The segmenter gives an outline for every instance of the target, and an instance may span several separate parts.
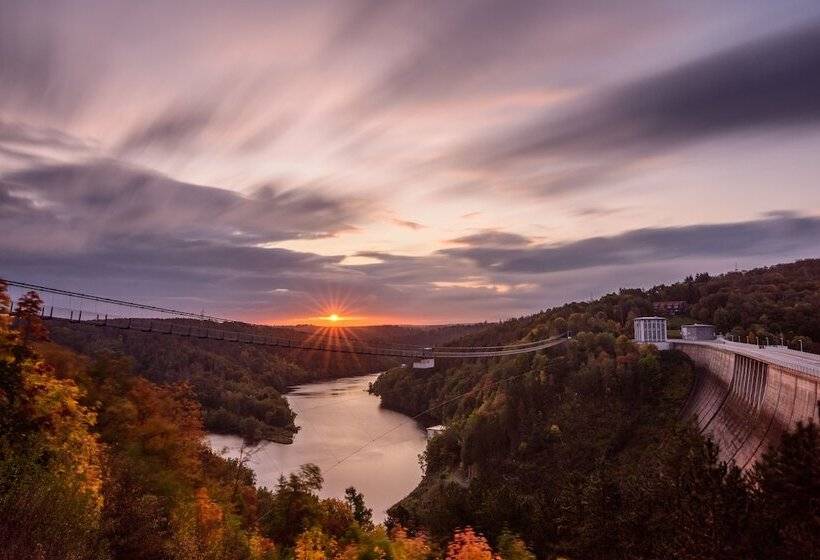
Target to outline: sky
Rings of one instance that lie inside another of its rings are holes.
[[[346,0],[234,1],[0,0],[0,277],[257,322],[303,324],[336,312],[351,324],[495,321],[632,286],[647,287],[700,271],[721,272],[820,256],[820,4],[816,0],[663,2]]]

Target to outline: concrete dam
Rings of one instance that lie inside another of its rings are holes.
[[[709,435],[720,447],[720,457],[724,460],[732,460],[741,468],[745,470],[753,466],[769,445],[778,445],[782,432],[793,428],[798,422],[818,421],[818,383],[820,379],[820,356],[776,347],[759,348],[753,345],[722,341],[695,341],[669,340],[670,346],[687,354],[700,368],[683,410],[685,417],[692,417],[704,435]]]

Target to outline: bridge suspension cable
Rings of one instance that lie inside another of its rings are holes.
[[[0,280],[9,286],[35,291],[39,293],[46,293],[65,296],[83,300],[109,304],[129,308],[157,312],[162,314],[166,314],[216,322],[231,322],[230,319],[223,318],[207,315],[144,304],[83,293],[47,287],[29,283],[4,279]]]
[[[51,305],[42,307],[42,315],[44,319],[110,328],[184,337],[241,343],[297,350],[317,351],[426,360],[438,358],[470,358],[502,356],[533,352],[551,347],[566,341],[568,337],[564,334],[537,341],[519,342],[496,346],[484,346],[466,347],[461,346],[423,347],[399,344],[378,346],[350,339],[324,339],[316,341],[310,335],[303,339],[287,338],[257,334],[253,332],[212,327],[213,322],[222,326],[231,325],[237,328],[250,327],[271,327],[186,311],[49,287],[15,280],[2,280],[6,285],[18,288],[107,306],[108,313],[76,307],[72,304],[68,307]],[[113,312],[111,306],[119,310],[124,309],[152,315],[147,318]],[[154,315],[171,316],[163,318]]]

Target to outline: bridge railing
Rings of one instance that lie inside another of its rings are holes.
[[[352,341],[322,339],[315,341],[308,339],[290,339],[216,327],[217,323],[186,318],[122,317],[57,306],[42,307],[41,318],[52,321],[116,329],[208,340],[234,342],[297,350],[325,351],[389,357],[415,358],[424,356],[428,353],[423,349],[406,349],[386,347],[379,348]]]
[[[423,347],[392,344],[388,347],[378,347],[349,338],[333,337],[317,338],[306,333],[305,338],[283,338],[251,332],[252,328],[261,326],[191,312],[53,288],[22,282],[4,280],[6,284],[19,290],[33,290],[47,297],[40,311],[43,319],[109,328],[211,340],[237,342],[289,349],[325,351],[369,355],[431,360],[435,358],[471,358],[501,356],[533,352],[563,343],[568,339],[568,333],[536,341],[516,342],[495,346],[471,347]]]
[[[724,341],[689,341],[688,340],[669,340],[674,345],[680,344],[698,346],[706,346],[744,356],[807,375],[813,378],[820,377],[820,363],[810,354],[799,357],[789,356],[777,351],[762,349],[754,346]]]

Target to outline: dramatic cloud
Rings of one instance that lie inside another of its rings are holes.
[[[717,135],[753,129],[789,126],[810,126],[820,119],[820,22],[805,27],[729,49],[631,83],[613,92],[585,101],[563,118],[549,117],[538,125],[523,130],[482,156],[495,163],[508,159],[562,155],[570,155],[589,159],[599,157],[602,151],[631,152],[654,152]],[[587,179],[585,171],[580,178]]]
[[[231,245],[272,242],[293,239],[326,237],[347,230],[368,211],[369,203],[349,198],[341,199],[323,195],[306,189],[286,190],[266,185],[247,197],[234,191],[179,182],[158,174],[105,160],[83,164],[37,167],[0,176],[1,205],[18,208],[23,204],[31,211],[25,215],[18,214],[14,222],[5,224],[5,246],[21,250],[40,251],[78,249],[111,238],[170,235],[181,239],[219,241]]]
[[[56,129],[48,127],[39,127],[16,122],[5,122],[0,119],[0,169],[11,169],[19,167],[27,168],[37,165],[46,165],[60,160],[82,157],[93,152],[97,147],[94,142],[77,138]]]
[[[817,255],[820,166],[820,5],[814,0],[692,0],[688,2],[506,1],[325,0],[229,2],[225,0],[100,0],[39,2],[4,0],[0,10],[0,276],[261,320],[294,320],[316,315],[317,302],[342,297],[362,316],[412,322],[496,319],[627,285],[650,285],[704,269],[712,272]]]
[[[799,217],[791,215],[781,215],[767,219],[737,223],[698,225],[688,227],[640,229],[609,237],[591,238],[553,246],[535,246],[524,248],[482,247],[457,248],[442,250],[441,254],[471,260],[484,269],[510,273],[548,273],[597,267],[642,264],[697,257],[706,258],[722,257],[726,258],[786,254],[820,248],[820,217]]]
[[[120,151],[127,152],[152,147],[163,149],[177,149],[182,143],[190,141],[195,138],[207,127],[211,120],[211,112],[206,109],[183,108],[173,108],[140,129],[132,131],[123,141],[120,147]]]

